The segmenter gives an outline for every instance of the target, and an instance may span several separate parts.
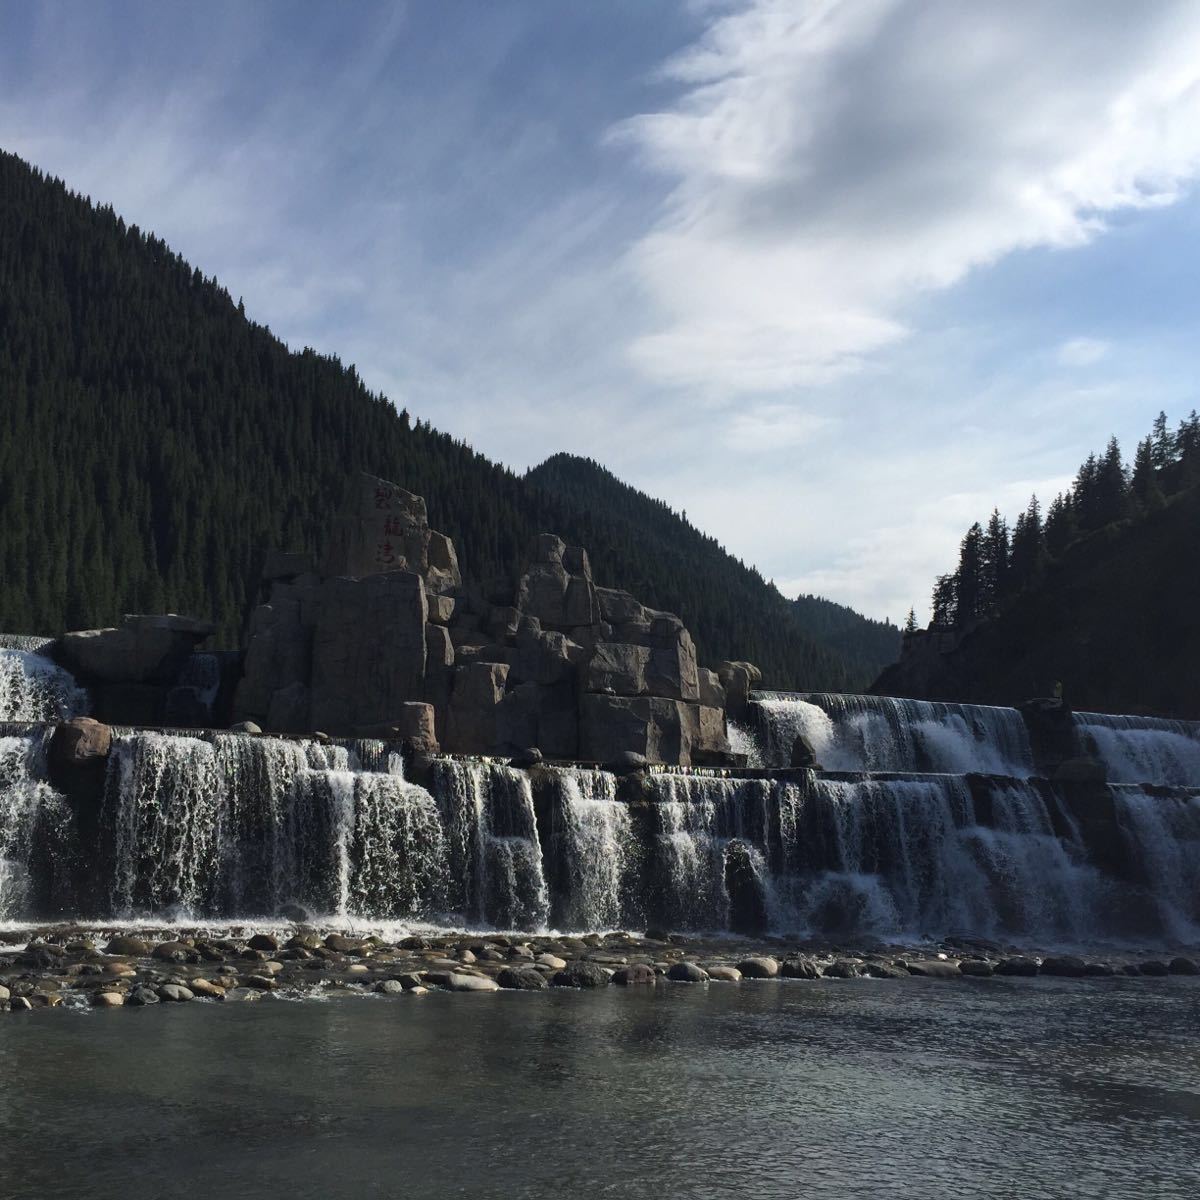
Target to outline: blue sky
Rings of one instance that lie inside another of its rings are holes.
[[[790,592],[815,591],[897,621],[912,603],[922,614],[934,575],[952,566],[962,529],[995,506],[1015,514],[1033,490],[1048,499],[1112,432],[1131,450],[1161,407],[1175,420],[1193,407],[1200,219],[1200,5],[1159,0],[1046,0],[1019,6],[1000,0],[606,0],[602,3],[488,0],[379,4],[0,3],[0,143],[164,237],[289,343],[337,353],[395,401],[519,469],[561,449],[589,455],[678,508]]]

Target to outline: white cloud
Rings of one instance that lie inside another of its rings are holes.
[[[1064,367],[1086,367],[1098,363],[1108,355],[1110,347],[1106,341],[1087,337],[1078,337],[1062,343],[1057,352],[1057,362]]]
[[[666,76],[685,87],[674,106],[626,121],[615,133],[673,182],[673,193],[653,228],[632,248],[627,262],[653,305],[654,324],[631,342],[631,361],[652,380],[724,392],[762,392],[830,381],[906,335],[912,301],[1018,249],[1080,246],[1097,235],[1112,212],[1171,203],[1200,166],[1200,8],[1192,3],[1077,0],[1032,4],[873,0],[748,0],[715,19],[701,39],[667,65]]]

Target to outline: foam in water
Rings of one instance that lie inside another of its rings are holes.
[[[885,772],[985,773],[1025,778],[1034,773],[1032,755],[1024,721],[1015,709],[937,703],[881,697],[822,694],[800,695],[764,692],[756,697],[764,759],[770,767],[790,766],[792,746],[797,736],[803,734],[815,751],[818,763],[830,771]]]
[[[1145,782],[1164,785],[1200,786],[1200,724],[1182,721],[1081,712],[1074,714],[1074,723],[1085,752],[1091,749],[1104,764],[1112,781],[1123,783]]]
[[[549,857],[558,873],[559,901],[555,909],[559,925],[572,930],[612,929],[632,923],[631,894],[634,888],[636,841],[628,805],[617,799],[617,779],[608,772],[565,768],[556,772],[557,790]]]
[[[86,691],[78,686],[71,674],[36,650],[50,644],[43,639],[19,639],[9,636],[4,642],[21,644],[0,646],[0,721],[39,722],[61,720],[85,714],[88,710],[89,702]]]
[[[405,917],[425,912],[441,900],[444,853],[439,813],[431,795],[402,779],[398,755],[389,762],[394,774],[353,771],[349,751],[341,746],[223,733],[210,739],[155,733],[119,734],[111,754],[105,804],[113,834],[113,904],[115,911],[269,916],[286,904],[299,904],[318,913],[341,916]]]
[[[1142,883],[1149,893],[1163,927],[1173,939],[1189,944],[1200,942],[1200,795],[1190,794],[1174,797],[1151,794],[1136,786],[1115,785],[1110,788],[1120,823]]]
[[[29,912],[38,869],[34,861],[39,858],[52,860],[69,846],[71,828],[70,813],[63,798],[46,783],[46,733],[43,729],[23,736],[0,736],[0,920],[21,917]]]
[[[472,920],[486,922],[498,928],[535,930],[546,927],[550,906],[529,776],[523,772],[485,760],[463,761],[442,760],[435,765],[436,794],[448,840],[448,874],[455,891],[451,905]]]

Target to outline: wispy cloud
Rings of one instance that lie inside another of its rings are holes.
[[[1060,365],[1067,367],[1085,367],[1094,365],[1104,359],[1109,354],[1109,344],[1103,340],[1086,337],[1077,337],[1062,343],[1057,351],[1057,360]]]
[[[1141,5],[1095,0],[1022,6],[881,0],[750,0],[715,20],[699,41],[669,62],[666,74],[685,88],[675,105],[624,122],[617,132],[674,185],[656,225],[633,247],[628,262],[654,305],[657,327],[634,338],[629,350],[636,365],[657,381],[744,393],[828,382],[907,334],[912,300],[922,292],[950,287],[971,271],[1017,250],[1081,246],[1103,230],[1107,214],[1173,202],[1200,162],[1200,10],[1188,3]]]

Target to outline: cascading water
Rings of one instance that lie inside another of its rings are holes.
[[[484,760],[467,761],[441,760],[434,766],[435,791],[448,840],[449,877],[453,891],[450,906],[477,921],[484,921],[498,928],[539,929],[547,924],[550,906],[530,779],[524,772]]]
[[[564,928],[578,930],[610,929],[636,924],[638,915],[634,899],[636,894],[637,842],[629,806],[617,798],[617,778],[608,772],[578,769],[559,769],[554,772],[555,789],[550,838],[547,848],[549,865],[556,875],[555,923]]]
[[[111,754],[105,802],[113,838],[113,907],[118,912],[172,912],[226,916],[272,915],[285,905],[297,904],[321,914],[389,918],[423,915],[442,903],[444,852],[439,813],[431,795],[404,780],[399,755],[388,758],[389,774],[352,770],[351,752],[343,746],[221,733],[210,739],[155,733],[119,734]]]
[[[1111,781],[1123,783],[1146,782],[1163,785],[1200,786],[1200,723],[1163,719],[1078,712],[1073,717],[1077,736],[1085,753],[1090,752],[1104,763]]]
[[[1034,774],[1034,765],[1027,731],[1021,715],[1015,709],[939,703],[881,697],[828,694],[756,693],[754,706],[765,766],[789,767],[794,742],[800,734],[809,742],[821,766],[832,771],[889,772],[984,773],[1024,778]]]
[[[90,706],[87,692],[78,686],[73,676],[55,663],[43,652],[53,644],[49,639],[4,635],[0,639],[0,721],[40,722],[66,719],[85,714]]]
[[[22,917],[30,912],[37,884],[53,873],[56,863],[71,850],[72,826],[70,812],[64,800],[47,782],[46,755],[47,731],[43,729],[16,736],[0,736],[0,920]]]
[[[666,773],[652,777],[648,785],[655,870],[651,884],[651,911],[667,924],[682,928],[739,928],[747,931],[774,923],[775,907],[768,857],[772,839],[772,799],[776,789],[764,781]]]
[[[1150,793],[1138,786],[1118,784],[1110,787],[1120,827],[1127,840],[1138,883],[1146,889],[1162,927],[1170,937],[1186,944],[1200,943],[1200,793],[1182,792],[1175,796]]]

